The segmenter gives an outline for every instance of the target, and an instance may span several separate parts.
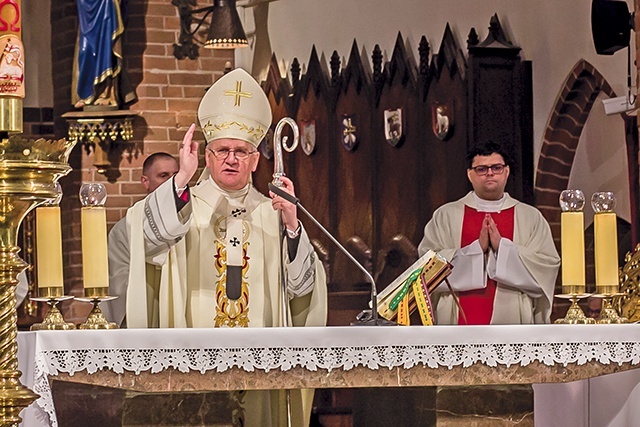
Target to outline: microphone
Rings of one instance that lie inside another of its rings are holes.
[[[270,191],[297,206],[308,218],[312,220],[329,239],[357,266],[366,276],[371,285],[371,293],[372,309],[363,311],[356,316],[356,322],[351,323],[352,326],[393,326],[398,324],[383,318],[379,317],[377,306],[378,301],[376,284],[372,276],[349,252],[328,230],[320,224],[318,220],[303,207],[298,198],[290,194],[269,182],[268,187]]]

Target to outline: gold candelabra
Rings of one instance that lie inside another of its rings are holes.
[[[90,298],[76,298],[80,301],[89,302],[93,304],[93,307],[86,321],[79,326],[79,329],[101,330],[104,329],[118,329],[119,327],[116,323],[108,321],[105,317],[99,306],[99,303],[112,300],[118,297],[113,296],[107,296],[105,290],[105,296],[98,296]]]
[[[69,172],[68,157],[74,144],[63,139],[53,141],[41,139],[31,140],[15,135],[7,138],[5,133],[0,142],[0,398],[0,426],[17,426],[21,420],[19,413],[39,396],[20,383],[21,373],[18,369],[17,348],[17,319],[15,289],[18,282],[17,275],[28,266],[18,255],[17,236],[19,227],[26,214],[40,203],[56,197],[56,183],[59,178]]]
[[[18,369],[17,347],[17,317],[15,291],[19,275],[28,265],[18,256],[17,237],[20,225],[27,213],[41,203],[57,197],[56,184],[58,179],[69,172],[68,157],[75,143],[65,140],[26,139],[18,135],[23,131],[22,111],[25,93],[24,66],[25,51],[22,42],[21,0],[13,0],[2,4],[12,6],[0,8],[0,18],[5,22],[12,22],[0,29],[0,50],[7,54],[6,58],[17,72],[3,73],[3,83],[0,87],[0,426],[17,426],[21,421],[20,412],[39,396],[20,383],[21,373]]]
[[[73,298],[73,296],[67,296],[63,295],[58,297],[31,297],[29,300],[48,303],[49,308],[42,322],[33,324],[29,329],[33,331],[46,330],[70,330],[75,329],[75,324],[66,321],[57,306],[59,302]]]
[[[618,296],[613,298],[613,307],[620,307],[620,313],[632,323],[640,323],[640,244],[637,244],[632,252],[628,252],[625,256],[625,263],[622,268],[620,274],[620,292]]]

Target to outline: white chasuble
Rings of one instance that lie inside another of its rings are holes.
[[[249,185],[244,194],[224,192],[210,179],[204,180],[191,190],[191,200],[177,213],[172,178],[129,210],[127,223],[131,232],[131,270],[127,296],[127,311],[128,327],[258,327],[281,326],[279,307],[281,287],[279,279],[280,257],[279,213],[273,210],[270,200]],[[289,298],[290,326],[326,326],[327,296],[325,273],[303,226],[295,259],[284,262]],[[243,425],[264,427],[285,425],[286,416],[283,390],[249,391],[243,394],[243,412],[240,416]],[[230,246],[240,232],[241,252],[233,253],[234,263],[241,263],[241,290],[237,299],[230,299],[226,287],[226,268]],[[308,426],[313,392],[308,390],[291,390],[293,426]],[[246,210],[239,216],[229,235],[229,214],[237,208]],[[288,254],[285,242],[283,253]]]
[[[145,241],[137,244],[138,249],[144,246],[144,255],[132,249],[132,265],[155,264],[162,272],[159,288],[160,326],[184,325],[188,327],[239,326],[259,327],[280,325],[279,309],[280,293],[279,273],[280,255],[278,212],[273,210],[270,199],[262,195],[251,186],[238,193],[223,192],[211,179],[206,179],[191,190],[191,199],[181,211],[177,213],[172,179],[166,182],[144,200],[141,231],[131,233]],[[286,260],[285,267],[292,325],[296,326],[322,326],[326,324],[327,305],[325,272],[303,227],[295,260]],[[235,209],[245,209],[238,219],[242,229],[240,260],[242,268],[240,297],[236,299],[229,299],[226,290],[226,267],[230,235],[228,235],[228,216]],[[139,323],[128,323],[128,327],[154,327],[146,321]],[[129,282],[129,287],[139,286],[143,283],[137,280]],[[138,297],[147,291],[133,291]],[[139,314],[135,318],[148,318]]]

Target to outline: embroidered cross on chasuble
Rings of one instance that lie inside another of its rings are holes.
[[[249,301],[247,274],[249,267],[249,259],[247,255],[249,228],[245,220],[246,208],[229,200],[228,216],[219,218],[215,225],[215,233],[216,237],[215,244],[216,251],[214,255],[215,267],[217,273],[216,288],[216,313],[214,321],[214,327],[248,327]]]

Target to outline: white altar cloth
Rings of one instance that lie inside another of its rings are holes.
[[[118,373],[147,371],[155,373],[172,367],[182,372],[194,371],[205,372],[211,370],[221,373],[231,368],[253,371],[288,370],[298,366],[310,371],[340,369],[347,371],[359,365],[372,370],[401,367],[407,369],[419,365],[434,368],[466,366],[479,363],[491,366],[518,364],[524,366],[534,362],[551,365],[583,364],[596,361],[602,364],[640,364],[640,325],[567,325],[363,327],[252,328],[240,329],[146,329],[49,331],[23,332],[18,333],[19,368],[23,373],[22,382],[41,396],[27,411],[35,411],[37,420],[57,425],[48,377],[63,372],[72,374],[83,371],[90,373],[105,369]]]

